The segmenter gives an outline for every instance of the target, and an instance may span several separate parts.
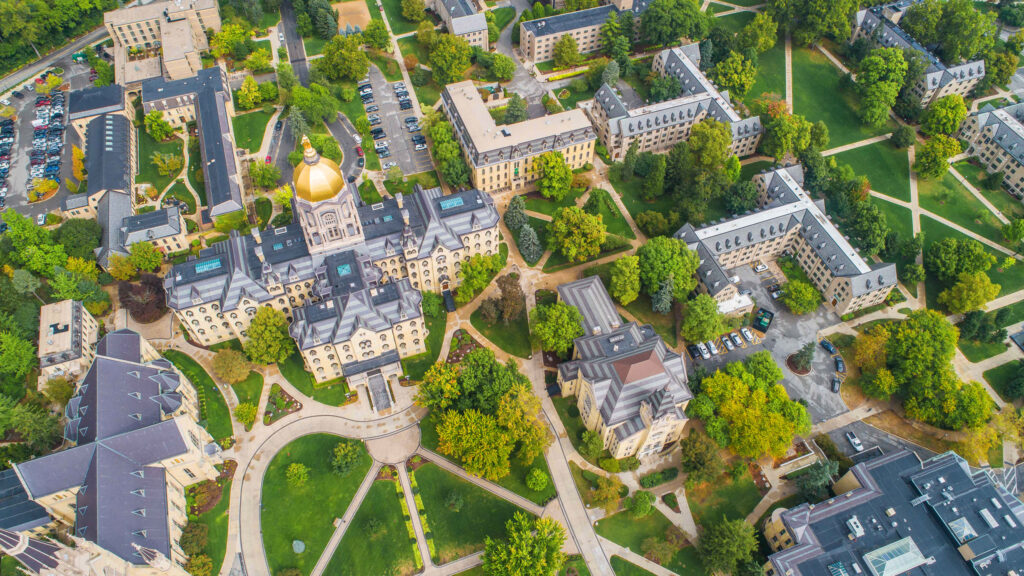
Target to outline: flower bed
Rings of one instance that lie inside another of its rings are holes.
[[[297,401],[281,388],[278,384],[274,384],[271,389],[264,416],[263,421],[265,425],[269,425],[289,414],[297,411],[302,408],[302,404]]]
[[[453,334],[452,341],[452,346],[446,361],[451,364],[461,362],[465,355],[476,348],[482,347],[467,331],[460,329]]]
[[[204,481],[186,488],[191,503],[188,513],[194,516],[199,516],[216,507],[224,495],[223,488],[233,476],[237,466],[237,462],[233,460],[226,460],[216,479]]]

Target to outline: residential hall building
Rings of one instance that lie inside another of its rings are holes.
[[[989,470],[972,471],[965,460],[951,451],[922,462],[913,452],[896,451],[855,465],[833,485],[835,496],[823,502],[775,510],[764,524],[764,536],[773,552],[763,570],[767,576],[869,575],[874,576],[916,575],[927,576],[1006,576],[1024,573],[1024,505],[992,477]]]
[[[486,51],[490,49],[487,21],[484,13],[478,12],[473,0],[434,0],[434,10],[442,19],[447,29],[450,33],[467,41],[470,46],[476,46]]]
[[[107,334],[97,345],[95,360],[66,407],[65,441],[69,448],[12,466],[29,498],[43,507],[59,523],[65,525],[76,542],[88,543],[98,565],[116,567],[116,571],[99,574],[180,574],[187,559],[178,542],[187,523],[185,486],[217,477],[215,466],[221,462],[220,450],[207,431],[198,425],[199,407],[194,387],[138,334],[124,329]]]
[[[649,4],[649,0],[613,0],[610,4],[584,10],[564,13],[515,24],[521,26],[521,36],[520,47],[527,60],[537,63],[554,60],[554,47],[562,37],[568,35],[574,37],[581,55],[600,51],[600,29],[610,16],[625,11],[633,11],[637,30],[639,30],[639,18]],[[557,8],[561,8],[562,1],[557,1],[552,4]]]
[[[597,431],[614,458],[653,456],[680,439],[687,420],[685,408],[693,396],[686,383],[686,371],[682,357],[667,347],[651,326],[623,321],[600,279],[596,275],[557,287],[561,300],[578,309],[583,318],[584,335],[574,340],[573,359],[558,366],[558,380],[563,396],[575,396],[581,417],[587,429]]]
[[[232,233],[228,239],[200,252],[199,257],[175,266],[164,280],[168,303],[195,342],[207,345],[235,338],[245,339],[250,322],[258,307],[269,306],[284,312],[309,371],[321,382],[345,375],[351,383],[366,380],[377,370],[386,378],[391,370],[401,371],[396,359],[424,352],[426,329],[420,311],[421,290],[440,292],[456,288],[460,280],[462,263],[474,255],[496,255],[499,245],[498,214],[489,196],[474,189],[445,196],[439,188],[426,190],[419,187],[407,199],[400,194],[380,203],[365,206],[333,161],[320,157],[304,137],[304,160],[295,171],[294,224],[244,236]]]
[[[442,104],[458,138],[471,171],[471,180],[475,188],[483,192],[498,192],[521,190],[541,176],[534,166],[534,159],[541,154],[552,151],[560,152],[571,169],[578,169],[592,162],[596,137],[593,126],[581,110],[575,109],[498,127],[490,115],[475,85],[469,80],[446,86],[441,96]]]
[[[683,91],[678,98],[630,109],[612,86],[602,85],[587,108],[599,135],[613,161],[622,160],[633,142],[637,142],[640,152],[648,151],[657,153],[669,151],[677,143],[688,139],[693,125],[709,118],[725,124],[733,137],[729,151],[739,156],[753,155],[763,132],[759,117],[741,118],[731,104],[727,92],[720,92],[700,70],[700,52],[698,44],[695,43],[662,51],[653,59],[652,70],[663,77],[671,75],[678,79]]]
[[[925,107],[938,98],[951,94],[958,94],[966,98],[985,76],[985,63],[982,59],[966,62],[945,64],[934,54],[915,40],[897,24],[907,9],[924,0],[900,0],[892,3],[860,10],[855,14],[851,43],[863,37],[871,40],[874,45],[880,47],[893,47],[919,53],[929,65],[912,90],[920,100],[920,104]]]
[[[95,356],[95,347],[99,333],[99,323],[85,308],[80,300],[65,300],[45,305],[40,309],[39,341],[37,349],[40,362],[40,372],[38,380],[38,388],[42,391],[46,383],[57,378],[64,378],[69,382],[74,383],[84,374],[92,363]]]
[[[823,296],[826,305],[841,316],[883,302],[897,282],[896,267],[890,263],[868,264],[826,216],[823,203],[813,201],[802,188],[803,176],[802,166],[795,165],[766,172],[753,177],[758,189],[760,208],[746,214],[719,221],[698,229],[690,224],[683,225],[673,236],[686,242],[689,248],[697,252],[700,262],[697,273],[700,289],[715,298],[721,310],[738,296],[737,286],[730,281],[728,270],[760,260],[774,260],[786,252],[791,254]]]
[[[1019,199],[1024,197],[1024,123],[1024,104],[1013,104],[997,109],[989,104],[984,104],[980,110],[971,114],[962,125],[960,136],[969,142],[967,153],[975,157],[984,167],[989,174],[1000,172],[1004,174],[1002,185],[1011,194]]]

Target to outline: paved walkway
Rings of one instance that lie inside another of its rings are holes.
[[[336,528],[320,557],[313,569],[310,576],[321,576],[333,557],[335,552],[363,501],[373,484],[381,468],[381,463],[374,462],[363,480],[341,519],[336,519],[335,524]]]
[[[991,212],[994,214],[1001,224],[1007,224],[1011,221],[997,208],[970,182],[954,168],[951,164],[948,171],[978,200]]]
[[[543,515],[544,508],[529,500],[509,490],[494,483],[468,473],[461,467],[442,456],[420,445],[416,453],[436,464],[441,468],[497,496],[510,502],[539,517]]]
[[[787,32],[785,39],[785,48],[784,52],[785,60],[785,99],[790,113],[792,113],[794,108],[792,58],[792,40],[791,35]]]
[[[891,138],[891,133],[884,134],[859,141],[829,149],[821,153],[822,156],[830,156],[876,143],[885,141]]]
[[[410,514],[417,541],[417,548],[426,570],[430,571],[434,566],[429,550],[426,537],[418,511],[410,479],[406,467],[404,463],[396,467],[403,492],[403,496]]]
[[[603,537],[599,537],[601,546],[611,555],[618,556],[647,571],[658,576],[676,576],[676,573],[658,564],[647,559],[647,558]]]

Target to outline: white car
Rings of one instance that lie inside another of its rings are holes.
[[[382,170],[387,170],[398,165],[397,164],[396,162],[387,162],[382,165]]]
[[[864,448],[861,442],[854,432],[848,431],[845,435],[847,439],[850,443],[853,448],[858,452],[863,452]]]
[[[283,32],[279,32],[279,41],[282,43],[286,42],[284,37]]]
[[[757,264],[754,268],[755,273],[760,273],[768,270],[768,269],[767,265],[763,264]]]
[[[47,214],[43,213],[37,216],[36,222],[38,226],[41,226],[45,224],[46,220],[46,215]]]
[[[416,144],[414,148],[415,151],[421,151],[426,149],[428,145],[424,144]]]
[[[735,348],[735,346],[732,342],[728,337],[729,336],[725,336],[721,340],[723,344],[728,351],[733,351]]]
[[[706,360],[710,357],[707,347],[702,343],[698,343],[697,348],[701,357]]]
[[[384,140],[380,140],[375,142],[374,145],[375,150],[379,150],[383,149],[388,148],[388,142]]]
[[[740,337],[737,333],[733,332],[728,335],[728,336],[737,347],[741,347],[743,345]]]
[[[751,331],[745,327],[741,327],[740,331],[743,336],[748,342],[753,343],[754,341],[753,335]]]
[[[1,101],[0,99],[0,104],[2,104],[5,106],[11,106],[11,101],[8,99],[2,99]]]
[[[706,344],[709,350],[711,355],[718,355],[719,353],[718,349],[715,345],[713,341],[708,341]]]

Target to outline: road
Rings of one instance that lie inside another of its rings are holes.
[[[295,13],[290,0],[282,3],[280,9],[282,19],[280,27],[285,37],[285,43],[293,70],[302,86],[309,86],[309,68],[302,40],[297,31]]]
[[[24,83],[54,65],[58,65],[58,61],[67,57],[87,46],[102,41],[108,37],[107,29],[100,27],[60,49],[47,54],[37,61],[0,79],[0,93],[4,93]],[[62,63],[61,66],[67,68]]]
[[[347,118],[339,112],[335,121],[326,125],[332,135],[338,142],[343,154],[343,158],[340,168],[346,179],[354,180],[362,173],[363,168],[358,165],[358,156],[355,152],[355,148],[360,144],[361,139],[356,129]]]

